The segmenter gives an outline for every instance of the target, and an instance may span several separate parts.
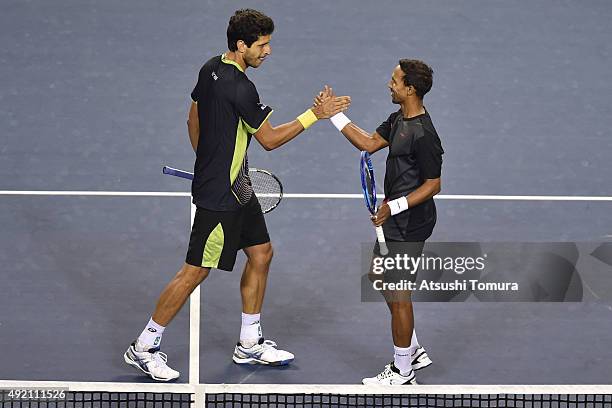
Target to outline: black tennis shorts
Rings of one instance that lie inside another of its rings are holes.
[[[241,249],[270,242],[269,235],[261,207],[255,195],[253,195],[250,201],[243,207],[235,211],[213,211],[197,207],[191,233],[188,251],[186,257],[186,263],[190,265],[232,271],[235,263],[237,252]]]

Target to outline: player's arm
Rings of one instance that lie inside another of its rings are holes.
[[[196,152],[199,140],[200,130],[198,113],[197,104],[196,102],[192,101],[188,116],[187,124],[190,141],[194,152]]]
[[[366,151],[371,154],[379,150],[388,146],[388,142],[379,134],[376,132],[369,134],[358,126],[351,122],[349,123],[341,129],[341,133],[346,137],[353,146],[362,151]]]
[[[320,119],[327,119],[348,109],[350,105],[350,97],[346,96],[342,96],[338,97],[333,94],[333,90],[326,86],[321,93],[320,103],[314,105],[294,120],[290,122],[274,127],[267,120],[254,132],[254,136],[263,147],[269,151],[277,148],[281,146],[294,138]]]
[[[416,206],[430,199],[436,195],[441,191],[441,178],[439,177],[434,179],[426,179],[422,185],[412,192],[406,196],[409,208]]]
[[[274,127],[270,124],[269,119],[265,121],[257,132],[254,133],[255,138],[262,146],[267,151],[273,150],[281,146],[294,138],[305,130],[301,123],[296,119],[296,120]]]
[[[408,209],[416,206],[430,199],[436,195],[441,191],[441,178],[440,177],[433,179],[426,179],[422,185],[415,190],[404,197],[389,201],[380,207],[375,217],[372,217],[372,221],[375,226],[382,225],[390,216],[395,215]]]
[[[388,142],[377,132],[370,134],[356,125],[341,112],[330,119],[334,125],[347,139],[351,144],[361,151],[366,151],[371,154],[379,150],[388,146]],[[320,93],[314,100],[314,106],[319,105],[322,101],[323,93]]]
[[[313,107],[309,109],[293,121],[274,127],[270,123],[267,119],[254,134],[258,142],[268,151],[275,149],[281,146],[294,138],[320,119],[326,119],[338,113],[347,110],[350,104],[350,98],[344,96],[340,97],[330,96],[324,100],[322,104]]]

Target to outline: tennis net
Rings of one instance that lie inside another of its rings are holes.
[[[535,386],[531,385],[493,386],[460,385],[455,386],[426,385],[397,387],[346,385],[291,385],[261,384],[166,384],[35,382],[0,382],[0,407],[60,407],[83,408],[130,407],[225,408],[258,408],[262,407],[277,408],[347,408],[351,407],[376,408],[482,407],[515,408],[612,408],[612,386],[599,385],[581,386]],[[57,398],[39,398],[50,395],[40,393],[34,394],[34,390],[63,391]],[[19,399],[14,392],[10,397],[10,392],[16,390],[31,391],[29,395],[21,394]]]
[[[198,386],[192,386],[188,384],[125,383],[83,382],[27,381],[0,381],[0,408],[27,407],[106,408],[116,407],[133,408],[190,408],[204,405],[195,403],[203,400],[202,390],[198,390]]]

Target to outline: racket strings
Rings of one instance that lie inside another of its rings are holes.
[[[254,191],[253,190],[251,182],[249,178],[250,173],[248,167],[248,158],[245,154],[241,167],[237,176],[234,182],[231,187],[234,194],[241,205],[247,204],[250,200]]]
[[[366,201],[368,208],[371,213],[376,213],[376,198],[375,185],[373,181],[373,175],[369,167],[365,161],[362,164],[363,181],[365,181],[364,186],[364,193],[366,196]]]
[[[253,190],[257,196],[263,212],[265,213],[276,207],[282,198],[282,186],[274,176],[262,171],[251,169],[249,173],[251,183]]]
[[[368,172],[366,177],[367,191],[370,203],[374,203],[375,198],[375,193],[373,187],[371,176],[369,172]]]

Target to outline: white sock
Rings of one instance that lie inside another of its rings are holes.
[[[399,370],[401,375],[408,375],[412,369],[412,354],[415,349],[411,346],[406,348],[398,347],[394,345],[394,363],[395,367]]]
[[[420,344],[418,342],[418,340],[416,334],[416,330],[413,330],[411,340],[410,347],[414,349],[415,351],[419,346],[420,348]]]
[[[158,324],[151,318],[143,331],[138,338],[137,346],[147,347],[146,349],[157,347],[159,347],[165,327]],[[140,351],[145,351],[143,350],[137,350]]]
[[[260,313],[254,314],[248,314],[242,313],[242,322],[240,334],[240,342],[243,347],[249,348],[257,344],[259,340],[262,336],[262,331],[260,321]]]

